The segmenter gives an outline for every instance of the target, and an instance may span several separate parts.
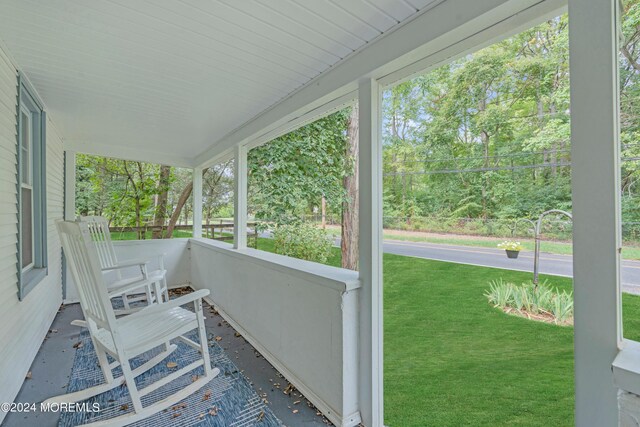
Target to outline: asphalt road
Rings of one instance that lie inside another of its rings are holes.
[[[385,240],[383,246],[384,252],[407,256],[474,265],[521,271],[533,272],[533,263],[534,253],[529,251],[522,251],[517,259],[511,259],[507,258],[504,250],[488,248],[450,245],[446,244],[423,243],[389,240]],[[541,252],[540,257],[540,273],[559,276],[572,277],[573,270],[572,265],[572,257],[568,255],[560,255]],[[621,275],[623,288],[625,292],[640,294],[640,261],[630,261],[624,260],[622,264],[622,271]]]
[[[499,249],[431,243],[414,242],[393,240],[385,240],[383,244],[383,251],[386,253],[465,264],[520,271],[531,272],[533,278],[533,263],[534,253],[530,251],[522,251],[517,259],[508,259],[504,250]],[[568,277],[573,277],[573,264],[571,255],[563,255],[540,252],[540,274],[544,274]],[[640,261],[623,260],[621,276],[623,291],[640,295]],[[270,233],[262,233],[260,237],[270,237]],[[336,238],[335,245],[340,247],[340,239]]]

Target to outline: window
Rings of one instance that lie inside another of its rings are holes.
[[[32,94],[34,93],[23,78],[19,77],[17,154],[18,166],[17,174],[18,182],[17,188],[18,192],[17,202],[18,206],[18,254],[19,272],[18,293],[21,300],[47,275],[46,227],[46,178],[45,167],[46,139],[45,135],[46,123],[46,117],[41,105]]]

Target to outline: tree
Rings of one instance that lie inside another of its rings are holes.
[[[257,219],[283,224],[295,222],[320,205],[324,219],[328,208],[341,214],[341,246],[343,267],[356,270],[358,262],[358,108],[354,106],[325,117],[253,150],[249,153],[250,189],[250,204]]]
[[[168,195],[170,187],[171,167],[166,165],[161,165],[158,181],[157,198],[154,221],[153,225],[160,228],[154,228],[152,238],[155,239],[163,238],[163,231],[162,227],[165,225],[165,221],[167,214],[167,205]]]
[[[345,171],[346,120],[348,115],[347,111],[340,111],[309,124],[250,151],[248,157],[249,183],[249,205],[256,218],[260,220],[283,224],[299,221],[320,205],[324,196],[327,202],[328,209],[339,211],[344,197],[342,181]]]
[[[359,201],[358,178],[359,167],[358,166],[358,144],[359,140],[358,109],[357,104],[351,108],[351,112],[349,116],[347,130],[347,143],[345,147],[345,164],[346,172],[343,178],[343,184],[345,192],[345,196],[342,205],[341,248],[341,264],[343,268],[354,270],[358,269],[359,248],[358,247],[359,229],[358,218],[359,212],[358,205]]]

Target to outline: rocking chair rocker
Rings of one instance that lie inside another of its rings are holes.
[[[80,302],[104,378],[106,383],[83,390],[50,398],[44,403],[77,402],[126,384],[132,401],[134,412],[88,424],[92,426],[123,426],[148,417],[174,405],[203,387],[219,374],[219,369],[211,367],[201,299],[209,294],[209,290],[200,290],[161,304],[153,304],[127,316],[116,318],[103,278],[96,248],[92,241],[88,225],[82,222],[58,221],[56,224],[72,275],[78,287]],[[155,366],[176,349],[176,345],[169,342],[176,338],[200,352],[201,358],[141,389],[136,385],[135,378]],[[140,398],[202,366],[205,374],[178,392],[144,407]],[[165,350],[136,369],[131,369],[129,360],[162,345]],[[192,330],[198,330],[199,344],[183,335]],[[122,376],[114,378],[112,369],[121,366]],[[189,303],[194,303],[195,312],[180,307]],[[110,364],[106,355],[111,356],[115,361]]]

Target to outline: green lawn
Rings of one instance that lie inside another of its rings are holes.
[[[138,240],[137,232],[127,232],[111,231],[111,240]],[[192,231],[188,230],[173,230],[173,238],[181,238],[192,237]],[[145,239],[151,239],[152,234],[151,230],[145,233]]]
[[[489,305],[483,295],[489,281],[500,277],[517,283],[529,280],[531,274],[384,254],[384,290],[385,424],[391,427],[430,426],[573,426],[573,328],[556,326],[507,315]],[[640,298],[624,294],[623,299],[625,337],[640,341]],[[568,289],[572,287],[570,279],[544,275],[552,286]],[[329,264],[340,265],[340,251],[335,247]],[[259,249],[273,250],[272,241],[261,239]]]

